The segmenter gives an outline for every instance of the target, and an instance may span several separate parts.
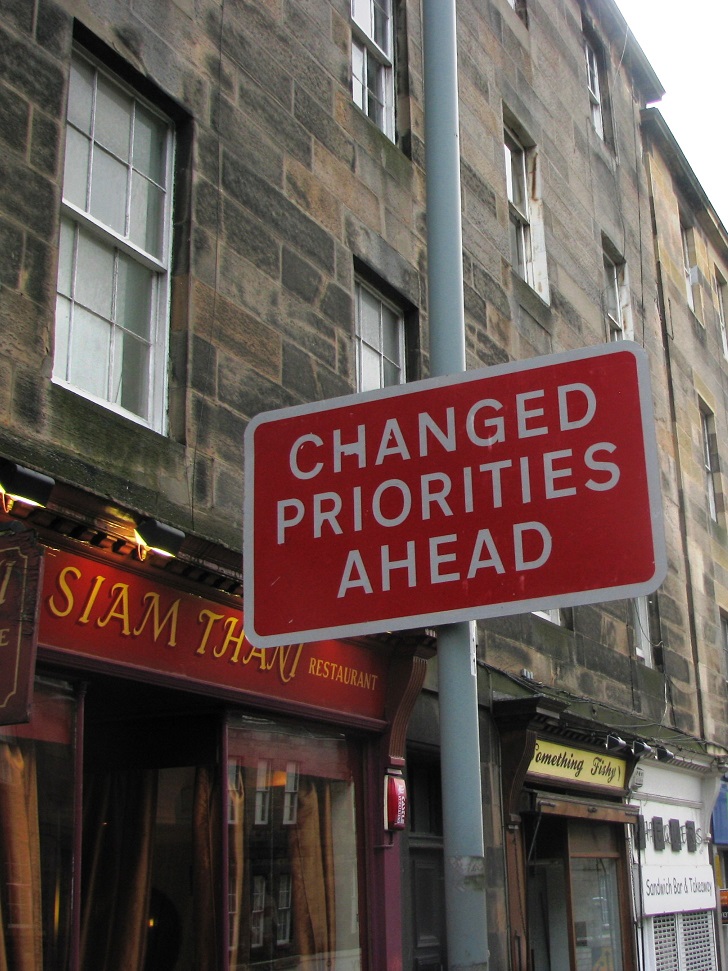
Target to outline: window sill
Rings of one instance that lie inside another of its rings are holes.
[[[512,270],[512,279],[513,291],[519,306],[538,322],[538,324],[550,333],[552,312],[550,304],[543,299],[516,271]]]

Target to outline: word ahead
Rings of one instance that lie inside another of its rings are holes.
[[[265,646],[423,626],[643,595],[655,589],[666,572],[656,453],[646,354],[638,345],[622,342],[259,415],[247,427],[245,442],[245,587],[246,633],[253,643]]]

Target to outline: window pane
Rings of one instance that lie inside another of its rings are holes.
[[[66,137],[66,149],[64,169],[63,198],[85,212],[87,205],[87,191],[90,147],[90,140],[72,128],[68,126]]]
[[[521,225],[512,214],[510,222],[510,238],[511,258],[512,264],[521,277],[525,277],[525,258],[523,240],[523,231]]]
[[[382,342],[384,355],[399,366],[401,362],[401,319],[392,309],[385,305],[382,305]]]
[[[272,723],[247,727],[244,723],[229,728],[228,807],[229,884],[228,891],[230,928],[228,968],[255,968],[259,971],[287,968],[335,966],[357,971],[362,967],[359,936],[354,757],[345,738],[323,730],[299,735],[295,729]],[[270,811],[264,823],[255,824],[255,796],[258,785],[257,766],[261,757],[271,761]],[[292,754],[298,765],[297,813],[287,824],[284,820],[287,770]]]
[[[125,234],[125,218],[127,187],[127,168],[103,150],[97,148],[94,155],[91,191],[90,211],[93,216],[121,235]]]
[[[371,52],[367,52],[367,87],[368,91],[367,114],[381,130],[384,122],[383,99],[383,83],[385,68],[379,63]]]
[[[166,146],[167,127],[157,118],[137,103],[134,120],[133,153],[133,163],[135,168],[158,184],[163,186],[165,182]]]
[[[363,343],[360,347],[360,391],[374,390],[382,387],[382,377],[380,371],[380,355]]]
[[[69,81],[68,121],[87,134],[91,133],[91,123],[93,96],[93,69],[85,62],[75,58],[72,63]]]
[[[585,960],[590,968],[597,961],[615,971],[622,971],[622,949],[618,902],[619,898],[617,879],[617,861],[613,859],[571,859],[573,914],[577,963],[580,968]]]
[[[110,320],[112,316],[112,301],[114,282],[114,251],[86,233],[79,232],[77,264],[78,269],[74,299],[96,313]]]
[[[397,365],[384,358],[383,361],[383,373],[382,382],[384,387],[390,387],[401,383],[401,368]]]
[[[374,32],[373,38],[379,47],[388,55],[390,55],[390,43],[389,39],[390,31],[390,0],[373,0]]]
[[[372,36],[371,0],[352,0],[352,18],[368,36]]]
[[[365,101],[364,94],[366,83],[364,74],[365,68],[365,53],[363,48],[358,44],[352,41],[352,95],[354,102],[361,110],[365,110]]]
[[[149,339],[151,335],[151,316],[154,273],[123,254],[119,254],[116,311],[116,322],[133,334]]]
[[[68,380],[72,383],[99,397],[104,398],[108,397],[108,361],[110,337],[110,324],[76,305],[74,309]]]
[[[148,385],[148,363],[149,345],[130,334],[117,329],[115,344],[115,386],[112,400],[129,411],[141,417],[147,417]]]
[[[511,172],[510,184],[512,196],[510,201],[522,212],[526,212],[526,206],[524,162],[524,155],[522,151],[515,151],[511,148],[510,152]]]
[[[162,255],[162,219],[164,203],[164,192],[138,173],[132,172],[132,194],[130,214],[129,239],[140,247],[158,258]]]
[[[376,348],[380,348],[380,316],[381,302],[366,288],[360,286],[360,315],[358,333],[365,342]]]
[[[129,152],[131,117],[133,103],[131,98],[114,85],[110,84],[105,78],[99,75],[97,94],[94,137],[96,141],[122,160],[128,160]]]
[[[54,356],[54,372],[63,380],[68,380],[68,346],[70,329],[71,305],[70,301],[58,293],[56,303],[56,322]]]
[[[621,320],[619,290],[617,275],[617,266],[604,254],[605,284],[605,304],[607,314],[621,327]]]
[[[62,220],[60,229],[59,248],[58,289],[60,293],[70,297],[72,293],[73,269],[74,225],[68,220]]]

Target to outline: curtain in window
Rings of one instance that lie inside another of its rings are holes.
[[[242,903],[244,898],[245,852],[245,789],[242,772],[236,766],[230,773],[228,787],[228,818],[231,824],[228,828],[229,880],[230,909],[231,913],[229,952],[230,956],[229,969],[234,971],[244,963],[250,947],[248,922],[242,919]]]
[[[334,847],[331,802],[331,783],[323,781],[302,778],[298,794],[296,822],[288,828],[288,850],[291,874],[293,925],[293,951],[298,957],[307,957],[306,968],[312,971],[332,971],[335,967],[336,925],[334,873]],[[246,805],[254,805],[254,781],[244,784],[244,771],[236,770],[230,777],[228,790],[229,806],[229,888],[231,904],[230,925],[230,971],[239,971],[251,967],[251,940],[250,923],[251,891],[249,874],[246,880],[246,868],[251,866],[246,838],[251,838],[252,820],[246,817]],[[272,912],[266,924],[270,928],[276,924]],[[275,966],[264,960],[262,967]],[[275,912],[275,903],[268,906]]]
[[[291,830],[289,843],[290,847],[293,895],[294,935],[299,956],[319,956],[320,963],[308,965],[313,968],[332,969],[336,947],[335,936],[335,908],[330,784],[324,782],[318,783],[310,779],[302,781],[298,801],[298,823]]]
[[[84,872],[82,885],[84,900],[81,935],[81,968],[85,971],[136,971],[142,967],[148,918],[152,844],[157,792],[157,772],[153,770],[126,770],[97,775],[87,781],[84,804]]]
[[[215,971],[218,967],[218,915],[216,906],[217,896],[215,888],[216,858],[220,848],[218,803],[216,798],[215,769],[205,766],[199,766],[195,773],[193,816],[193,891],[196,928],[195,941],[195,968],[199,971]]]
[[[2,741],[0,745],[0,819],[2,823],[0,842],[0,859],[3,873],[0,930],[0,971],[43,971],[42,943],[41,878],[38,803],[35,753],[32,744],[24,745]]]

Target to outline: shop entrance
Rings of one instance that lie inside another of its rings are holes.
[[[84,742],[80,964],[82,971],[115,971],[124,968],[153,971],[204,971],[218,967],[221,845],[219,763],[222,715],[203,710],[195,698],[183,701],[170,693],[153,691],[142,685],[105,682],[89,684],[86,697]]]
[[[526,838],[529,945],[532,971],[632,971],[632,948],[628,920],[623,827],[613,824],[538,815],[527,818],[524,833]]]
[[[0,730],[0,967],[22,971],[278,971],[284,967],[362,971],[367,965],[363,944],[364,913],[362,747],[335,726],[234,708],[204,697],[101,676],[83,682],[36,680],[31,722]]]
[[[411,896],[412,971],[444,971],[447,965],[444,876],[443,827],[441,802],[439,762],[435,758],[416,751],[409,751],[407,758],[407,778],[410,803],[409,820],[409,892]]]

